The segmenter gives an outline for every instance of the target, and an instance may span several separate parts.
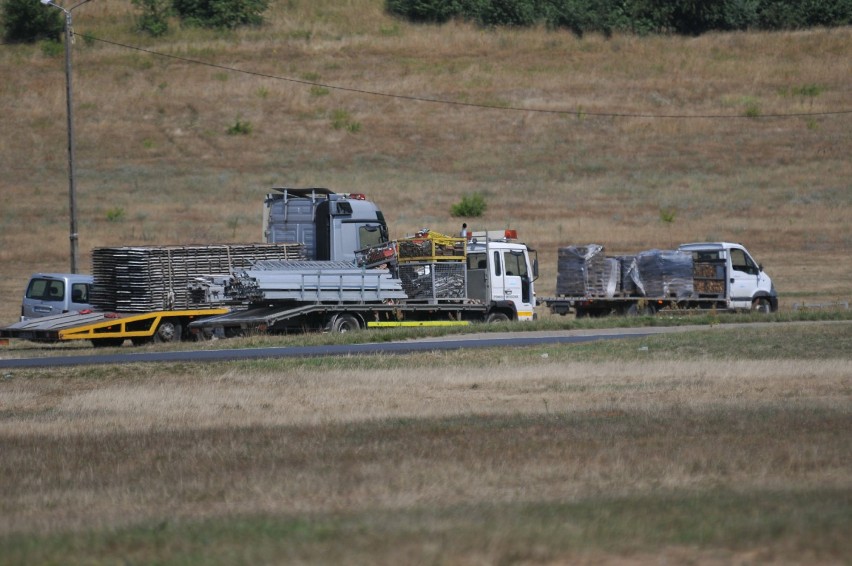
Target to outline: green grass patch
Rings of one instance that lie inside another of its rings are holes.
[[[487,563],[544,562],[577,559],[588,555],[629,556],[657,553],[666,548],[688,549],[691,557],[710,550],[719,561],[733,560],[738,552],[757,551],[756,561],[811,559],[843,561],[852,551],[847,527],[852,519],[852,492],[845,489],[804,489],[745,493],[723,490],[700,493],[674,492],[652,497],[587,496],[576,502],[462,505],[448,508],[423,506],[397,511],[369,510],[359,513],[245,517],[194,522],[167,519],[141,527],[49,536],[11,536],[0,539],[4,560],[11,564],[85,563],[238,564],[305,562],[319,564],[342,563],[391,563],[404,558],[409,563],[453,563],[477,557]]]

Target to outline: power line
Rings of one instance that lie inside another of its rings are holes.
[[[138,46],[129,45],[88,35],[77,34],[86,40],[95,41],[156,56],[192,64],[205,66],[221,70],[308,86],[364,95],[435,104],[482,109],[519,112],[613,118],[683,119],[743,119],[813,117],[852,114],[852,110],[774,114],[761,114],[756,116],[724,114],[659,114],[591,111],[580,108],[574,110],[531,108],[492,105],[376,91],[316,82],[237,68],[156,51]]]

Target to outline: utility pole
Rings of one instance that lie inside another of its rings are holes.
[[[72,11],[89,0],[83,0],[77,4],[67,9],[51,0],[39,0],[43,5],[50,6],[62,10],[65,15],[65,62],[67,118],[69,195],[70,229],[69,235],[70,243],[70,273],[78,273],[78,244],[76,196],[75,145],[73,111],[72,73],[71,47],[73,40],[73,32]]]

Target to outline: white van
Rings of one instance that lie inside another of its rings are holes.
[[[21,309],[21,321],[71,312],[92,309],[89,299],[94,278],[90,275],[53,273],[38,273],[32,275],[27,286]]]

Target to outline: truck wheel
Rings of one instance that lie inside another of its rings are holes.
[[[359,321],[355,316],[348,314],[341,314],[334,317],[331,326],[331,331],[337,333],[343,333],[360,330],[361,328]]]
[[[653,305],[646,304],[646,305],[640,307],[640,305],[636,303],[632,303],[626,311],[626,316],[653,316],[655,313],[655,309]]]
[[[765,314],[769,314],[771,311],[771,307],[770,303],[768,299],[764,297],[757,297],[752,303],[752,312],[756,313]]]
[[[166,319],[161,321],[154,334],[154,341],[158,343],[176,342],[181,340],[182,331],[182,327],[180,323],[174,320]]]
[[[499,323],[508,322],[510,319],[505,313],[501,312],[492,312],[487,316],[486,321],[488,323]]]

